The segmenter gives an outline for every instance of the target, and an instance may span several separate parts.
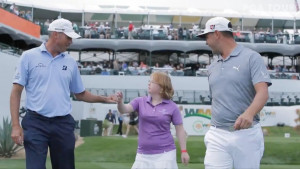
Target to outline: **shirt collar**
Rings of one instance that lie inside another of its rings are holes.
[[[45,46],[45,42],[41,44],[40,47],[41,52],[48,52]]]
[[[149,94],[147,97],[147,103],[151,103],[152,99],[152,98]],[[164,99],[163,98],[162,103],[168,104],[170,101],[171,100]]]
[[[43,42],[39,48],[40,48],[41,52],[45,52],[50,54],[51,53],[47,50],[46,46],[46,42]],[[65,56],[65,52],[61,53],[60,53],[58,57],[60,56],[63,57]]]
[[[218,55],[218,61],[217,59],[218,63],[220,61],[224,61],[228,60],[232,57],[234,57],[238,56],[242,49],[242,46],[237,44],[237,45],[228,57],[224,60],[221,55]]]

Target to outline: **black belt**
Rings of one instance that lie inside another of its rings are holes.
[[[46,119],[57,119],[64,118],[70,114],[64,116],[60,116],[48,117],[42,115],[35,111],[33,111],[29,109],[27,109],[27,113],[29,113],[29,114],[34,116],[39,117]]]

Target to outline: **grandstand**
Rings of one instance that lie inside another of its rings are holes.
[[[22,26],[22,28],[40,26],[39,33],[42,36],[38,38],[31,33],[20,31],[21,28],[12,26],[11,23],[0,22],[1,30],[1,40],[11,46],[15,46],[20,49],[26,49],[38,46],[47,38],[47,30],[49,22],[58,17],[62,17],[71,20],[78,28],[74,27],[81,35],[88,39],[82,39],[75,41],[69,50],[72,51],[79,62],[95,61],[99,52],[105,52],[102,57],[101,61],[105,60],[124,59],[117,56],[127,53],[129,53],[125,55],[133,60],[144,61],[147,65],[152,66],[157,62],[161,64],[167,62],[175,55],[175,62],[181,61],[186,64],[191,63],[194,65],[200,60],[188,60],[193,56],[199,57],[203,56],[207,58],[203,67],[211,62],[212,56],[210,50],[203,40],[195,37],[198,33],[202,32],[205,23],[211,16],[224,16],[230,19],[233,25],[236,30],[234,35],[237,42],[240,42],[265,56],[266,63],[272,70],[277,65],[287,65],[288,69],[294,67],[299,72],[299,52],[295,44],[300,44],[298,34],[297,27],[300,23],[297,19],[299,14],[296,10],[295,2],[292,0],[287,0],[284,5],[280,0],[259,2],[261,1],[241,2],[229,1],[225,4],[220,0],[218,4],[211,5],[207,2],[204,4],[200,2],[191,1],[192,6],[186,4],[178,6],[174,4],[170,5],[160,1],[151,1],[150,5],[148,1],[131,2],[98,2],[91,0],[82,2],[80,1],[72,1],[67,0],[59,3],[55,1],[50,4],[37,2],[33,0],[25,1],[13,0],[15,1],[2,1],[2,7],[9,11],[12,3],[16,3],[20,11],[31,11],[31,20],[34,25]],[[138,41],[120,41],[128,37],[128,33],[127,26],[129,21],[133,21],[135,28],[133,37]],[[286,77],[274,74],[274,78],[292,78],[293,74]],[[20,17],[9,16],[18,22],[25,21]],[[193,69],[193,72],[186,73],[186,75],[196,75],[197,70]],[[180,33],[182,28],[186,28],[186,35]],[[93,71],[82,71],[86,74],[93,74]],[[87,29],[91,37],[86,36]],[[231,3],[237,6],[228,6]],[[93,54],[96,57],[88,57]],[[224,9],[226,5],[229,9]],[[171,37],[171,42],[169,39],[169,34]],[[108,38],[114,40],[101,39]],[[2,16],[8,16],[7,12],[6,14]],[[199,6],[197,9],[194,5]],[[282,29],[281,33],[277,32]],[[62,4],[58,6],[55,4]]]
[[[268,0],[263,3],[269,3],[264,9],[261,1],[242,2],[230,0],[225,4],[221,0],[219,5],[210,5],[211,2],[191,1],[180,6],[167,4],[163,1],[154,0],[150,5],[148,1],[135,2],[132,6],[126,5],[121,2],[117,4],[92,1],[76,1],[66,0],[62,2],[57,0],[51,1],[51,5],[39,1],[29,0],[25,1],[17,0],[1,1],[0,16],[0,54],[2,59],[1,66],[5,71],[1,72],[2,83],[1,88],[4,94],[0,96],[0,101],[8,104],[10,83],[14,73],[13,65],[17,65],[17,60],[23,51],[38,46],[47,40],[47,22],[58,17],[62,17],[70,20],[78,26],[78,32],[82,35],[82,39],[75,40],[68,50],[77,60],[86,89],[95,94],[109,95],[119,91],[123,91],[126,102],[130,102],[133,98],[147,94],[147,83],[150,73],[156,71],[164,71],[170,74],[176,91],[173,100],[180,105],[202,106],[211,105],[211,100],[207,80],[207,67],[214,58],[209,48],[203,39],[196,38],[195,35],[203,31],[205,21],[214,16],[224,16],[230,19],[235,29],[234,35],[237,42],[258,52],[264,57],[266,65],[270,68],[270,73],[273,84],[270,88],[270,98],[265,106],[289,106],[300,105],[300,90],[299,85],[300,41],[297,30],[300,25],[299,13],[295,9],[294,0],[286,0],[284,6],[280,0]],[[89,116],[89,105],[78,103],[74,97],[73,105],[84,108],[74,109],[74,113],[77,120]],[[13,2],[18,6],[20,11],[32,11],[32,20],[25,19],[12,13],[8,10]],[[135,27],[134,40],[127,40],[128,32],[127,27],[129,21],[133,21]],[[114,60],[123,61],[128,65],[126,69],[121,68],[121,62],[119,69],[115,69],[111,66],[105,66],[105,64],[112,64]],[[8,116],[9,112],[8,106],[0,107],[0,112],[4,112],[3,116]],[[139,68],[139,62],[143,62],[148,66]],[[186,35],[180,33],[180,29],[186,28]],[[99,30],[103,22],[103,34]],[[276,33],[280,28],[283,33]],[[236,6],[227,6],[231,3]],[[200,57],[206,59],[199,61]],[[104,113],[105,109],[99,111]],[[90,33],[90,37],[85,34]],[[156,62],[160,66],[155,66]]]

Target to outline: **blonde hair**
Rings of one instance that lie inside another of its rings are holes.
[[[166,73],[162,72],[155,72],[151,74],[152,80],[159,85],[162,89],[162,91],[160,93],[162,98],[164,99],[168,99],[168,100],[172,98],[174,94],[174,92],[171,81],[170,77]]]

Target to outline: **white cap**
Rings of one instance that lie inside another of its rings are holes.
[[[220,31],[226,31],[233,32],[232,26],[231,22],[227,19],[223,17],[216,17],[209,19],[206,23],[206,24],[204,32],[196,36],[199,37],[204,37],[204,35],[211,32]]]
[[[73,29],[72,24],[70,21],[62,18],[58,19],[57,19],[52,22],[49,26],[48,31],[61,32],[62,32],[68,36],[69,37],[75,39],[82,37],[76,33],[75,32]]]

